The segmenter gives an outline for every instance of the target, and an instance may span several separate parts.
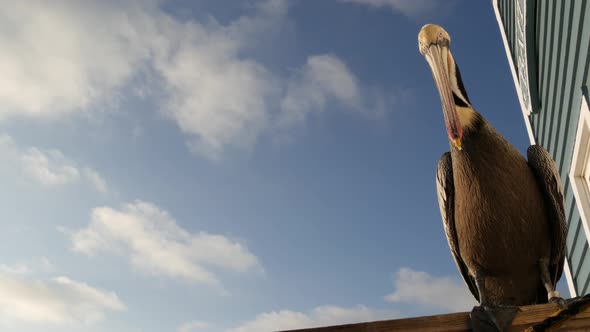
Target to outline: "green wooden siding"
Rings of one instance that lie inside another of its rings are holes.
[[[529,119],[536,143],[542,145],[551,153],[560,171],[564,187],[566,216],[569,228],[567,237],[568,261],[576,290],[579,295],[590,292],[590,256],[586,237],[569,179],[569,174],[573,153],[573,149],[579,117],[582,96],[588,92],[583,88],[590,85],[589,66],[590,32],[590,6],[586,0],[551,1],[537,0],[527,0],[527,12],[534,11],[534,15],[527,15],[527,25],[534,25],[535,36],[527,39],[527,47],[533,47],[536,63],[536,86],[529,86],[538,92],[539,101]],[[516,40],[515,13],[515,0],[496,0],[508,42],[513,63],[516,64],[514,44]]]

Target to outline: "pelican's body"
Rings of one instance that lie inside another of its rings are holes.
[[[441,214],[449,244],[459,270],[474,296],[484,305],[523,305],[545,302],[560,295],[555,291],[555,285],[561,275],[565,252],[565,227],[561,186],[557,170],[548,153],[539,146],[531,146],[528,151],[528,161],[509,143],[472,107],[462,83],[458,68],[449,50],[450,37],[440,26],[426,25],[419,34],[420,49],[428,61],[441,96],[451,151],[444,154],[439,162],[437,173],[437,184]]]
[[[547,301],[547,290],[543,287],[539,264],[541,259],[550,260],[552,243],[549,215],[545,198],[532,169],[522,155],[499,134],[488,122],[481,118],[480,128],[463,136],[462,151],[452,145],[450,155],[444,154],[440,163],[451,162],[452,168],[454,195],[454,219],[458,248],[464,263],[472,274],[469,278],[473,279],[476,273],[482,276],[486,305],[523,305]],[[554,269],[552,280],[556,279],[556,266],[563,263],[563,255],[552,264]]]

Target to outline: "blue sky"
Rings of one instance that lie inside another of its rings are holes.
[[[427,65],[417,49],[417,34],[421,26],[434,21],[451,33],[453,50],[473,105],[522,152],[527,148],[527,136],[493,10],[489,1],[382,0],[300,1],[263,0],[259,1],[124,1],[24,1],[0,8],[0,71],[0,175],[3,184],[0,238],[0,325],[13,331],[209,331],[243,332],[299,328],[468,310],[474,302],[460,278],[450,254],[442,228],[435,193],[434,173],[439,156],[449,149],[438,96]]]

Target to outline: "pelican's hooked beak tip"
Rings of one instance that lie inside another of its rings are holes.
[[[456,148],[461,151],[462,149],[461,143],[462,145],[462,143],[460,138],[456,138],[452,139],[452,141]]]

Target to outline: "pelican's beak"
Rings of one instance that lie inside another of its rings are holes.
[[[448,45],[434,44],[429,45],[424,55],[431,68],[434,80],[440,94],[444,117],[447,130],[450,141],[461,151],[462,129],[455,105],[450,79],[450,66],[454,65],[452,58],[449,54]]]

